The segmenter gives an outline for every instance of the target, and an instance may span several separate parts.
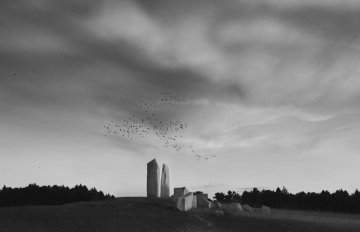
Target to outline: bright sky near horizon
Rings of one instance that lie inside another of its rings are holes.
[[[210,193],[255,187],[273,189],[284,186],[291,192],[346,189],[351,192],[360,187],[360,44],[360,2],[353,0],[230,0],[226,1],[206,0],[61,0],[1,0],[0,5],[0,186],[25,186],[34,182],[40,185],[63,185],[73,186],[80,183],[119,196],[146,195],[146,163],[154,158],[170,167],[170,187],[186,186],[193,191],[200,190]],[[155,114],[166,120],[179,120],[189,123],[178,145],[185,147],[191,146],[201,154],[216,153],[216,158],[197,161],[189,150],[177,151],[168,147],[151,135],[132,140],[115,134],[104,136],[104,125],[112,121],[121,123],[132,115],[144,114],[135,107],[140,101],[158,97],[164,91],[185,99],[181,104],[164,105]]]

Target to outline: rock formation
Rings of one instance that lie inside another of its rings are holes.
[[[162,167],[161,182],[161,189],[160,193],[161,193],[160,197],[165,198],[169,198],[170,196],[170,189],[169,185],[170,181],[169,176],[169,169],[167,165],[165,164],[164,163]]]
[[[160,169],[156,159],[154,159],[148,163],[147,166],[147,196],[150,197],[159,197],[160,195]]]

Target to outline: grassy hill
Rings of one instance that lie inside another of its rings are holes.
[[[217,216],[205,210],[196,210],[192,212],[185,213],[177,211],[173,206],[171,201],[159,199],[139,198],[118,198],[113,200],[92,202],[85,202],[75,203],[58,206],[40,206],[6,207],[0,208],[0,232],[7,232],[19,231],[24,232],[72,232],[93,232],[124,231],[129,232],[134,231],[149,232],[153,231],[160,232],[164,231],[187,232],[194,231],[198,232],[207,231],[250,231],[254,232],[261,231],[289,231],[293,232],[302,231],[322,231],[326,232],[339,231],[360,231],[360,215],[353,215],[329,213],[297,211],[273,210],[271,217],[259,216]]]

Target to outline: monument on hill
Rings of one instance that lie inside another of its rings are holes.
[[[148,163],[147,164],[147,196],[150,197],[159,197],[160,195],[160,169],[156,159],[154,159]]]
[[[159,195],[163,198],[169,198],[170,196],[170,192],[169,181],[170,183],[169,174],[169,169],[167,165],[165,164],[164,163],[162,167],[161,182],[161,195]]]

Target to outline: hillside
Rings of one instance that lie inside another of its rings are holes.
[[[177,211],[169,200],[141,198],[118,198],[113,200],[92,202],[85,202],[75,203],[58,206],[40,206],[6,207],[0,208],[0,224],[1,232],[12,232],[16,231],[27,232],[60,232],[67,231],[85,232],[136,231],[147,232],[176,231],[180,232],[201,231],[284,231],[290,231],[294,232],[301,231],[360,231],[360,215],[354,215],[314,212],[274,210],[272,217],[248,216],[235,217],[229,216],[217,216],[204,210],[196,210],[192,212],[185,213]]]

